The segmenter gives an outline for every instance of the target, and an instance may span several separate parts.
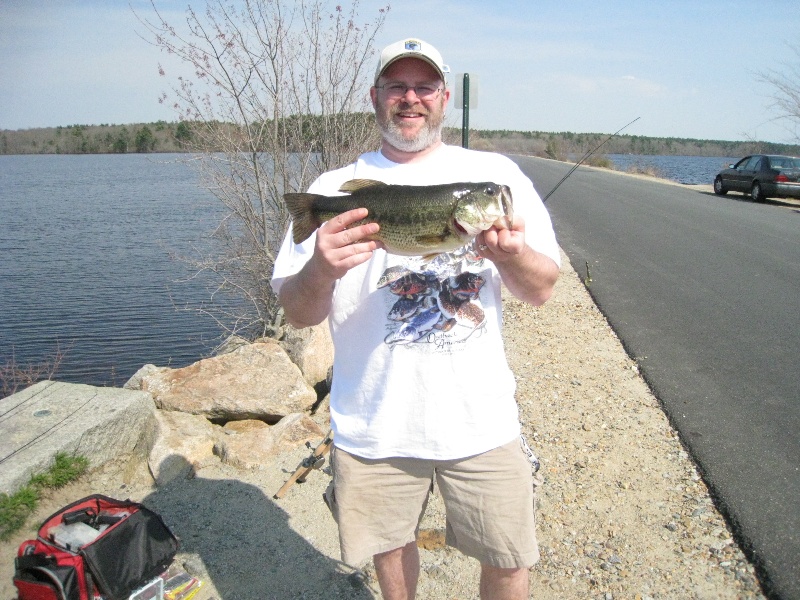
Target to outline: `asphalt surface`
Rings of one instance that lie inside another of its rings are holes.
[[[560,243],[581,277],[589,278],[588,289],[663,406],[700,469],[719,506],[757,570],[766,595],[784,600],[800,600],[800,206],[778,201],[754,204],[738,193],[721,197],[689,187],[672,185],[580,166],[546,202]],[[543,159],[513,156],[544,197],[569,170],[571,165]]]

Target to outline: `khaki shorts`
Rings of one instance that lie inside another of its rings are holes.
[[[330,455],[334,478],[325,497],[339,526],[342,561],[356,567],[376,554],[399,548],[415,540],[435,477],[446,508],[446,543],[486,565],[503,568],[528,568],[538,562],[539,554],[535,532],[533,479],[531,465],[521,449],[519,439],[483,454],[462,459],[443,461],[407,458],[365,459],[333,447]]]

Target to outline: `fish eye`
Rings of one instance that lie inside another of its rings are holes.
[[[488,195],[494,195],[498,192],[497,191],[496,187],[493,185],[489,185],[485,188],[484,192]]]

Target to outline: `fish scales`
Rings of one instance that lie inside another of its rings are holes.
[[[369,216],[353,224],[353,226],[374,222],[381,224],[381,233],[376,237],[387,244],[402,247],[411,247],[417,240],[430,236],[445,238],[448,234],[447,224],[455,208],[457,200],[450,194],[443,193],[428,197],[429,202],[421,202],[413,194],[390,191],[380,197],[376,198],[364,193],[354,193],[348,196],[335,197],[339,202],[320,201],[315,205],[321,222],[328,221],[342,212],[363,206],[369,210]]]
[[[411,256],[428,256],[454,250],[468,243],[481,231],[494,225],[509,227],[513,216],[511,195],[508,187],[489,182],[477,183],[458,183],[429,186],[412,186],[390,185],[370,180],[352,180],[344,184],[339,190],[349,194],[341,196],[326,196],[310,194],[286,194],[284,198],[293,220],[293,238],[296,244],[304,241],[323,223],[346,211],[358,208],[367,208],[369,215],[351,226],[374,222],[380,224],[380,231],[369,239],[381,240],[388,252]]]

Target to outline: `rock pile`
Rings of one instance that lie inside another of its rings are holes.
[[[333,350],[327,323],[315,327],[302,330],[287,327],[280,341],[264,338],[250,344],[236,339],[226,345],[222,353],[185,367],[176,369],[148,364],[141,368],[123,387],[149,393],[155,402],[156,425],[148,461],[149,468],[158,486],[177,478],[189,476],[192,472],[218,459],[237,468],[256,469],[289,448],[321,439],[325,434],[327,415],[311,418],[328,389]]]

